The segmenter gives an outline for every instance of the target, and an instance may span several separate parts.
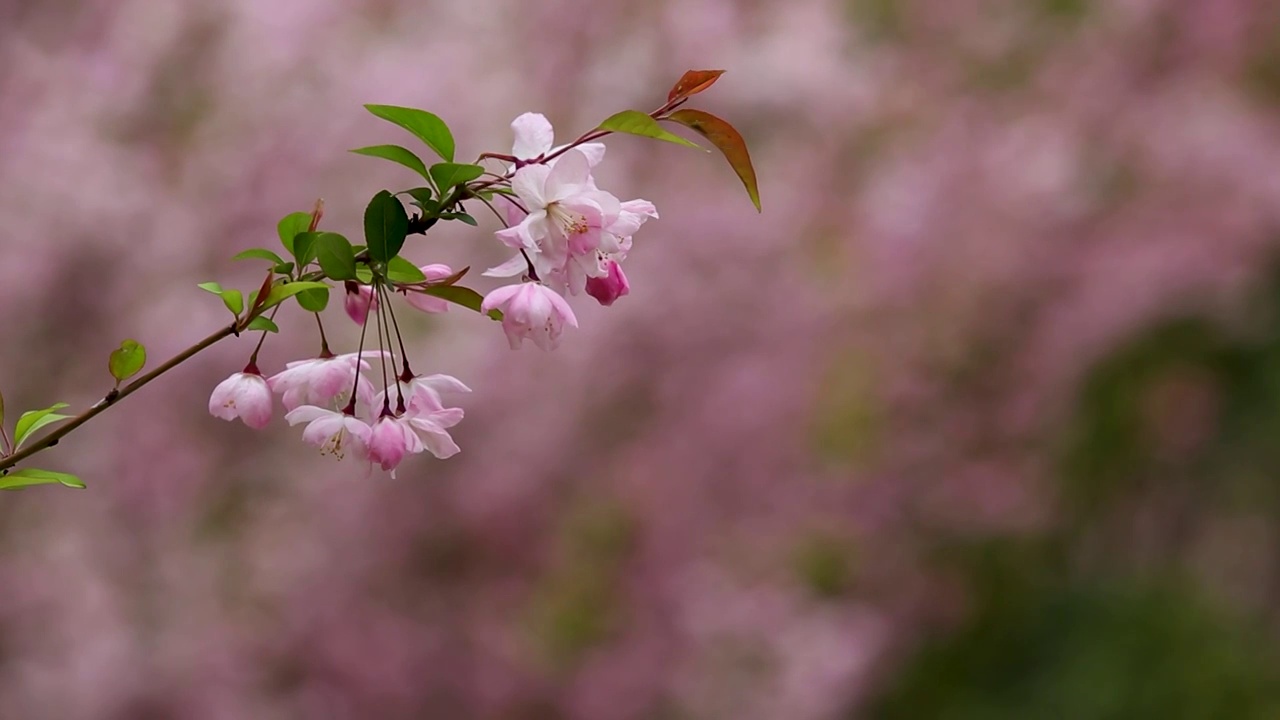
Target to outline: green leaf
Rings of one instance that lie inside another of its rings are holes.
[[[295,265],[293,262],[284,262],[274,266],[273,272],[284,275],[289,275],[293,272]]]
[[[356,264],[354,251],[350,242],[342,235],[335,233],[323,233],[317,240],[315,248],[317,259],[321,268],[327,277],[334,280],[352,280],[356,278]]]
[[[243,309],[243,296],[240,290],[233,289],[229,289],[223,291],[220,295],[226,307],[230,310],[232,314],[238,316]]]
[[[435,181],[440,193],[445,194],[452,187],[474,180],[484,174],[485,170],[482,166],[467,164],[458,164],[449,162],[436,164],[430,167],[430,176]]]
[[[28,468],[22,468],[0,477],[0,489],[14,490],[37,485],[48,484],[60,484],[67,487],[85,490],[86,486],[78,477],[66,473]]]
[[[281,243],[291,255],[294,251],[294,239],[297,234],[308,230],[311,222],[311,214],[304,212],[295,212],[286,216],[279,221],[277,228]]]
[[[395,257],[387,263],[386,278],[395,283],[410,284],[423,282],[427,279],[421,270],[403,257]]]
[[[119,384],[140,371],[146,363],[146,351],[144,346],[130,338],[121,342],[120,347],[110,353],[109,360],[109,371]]]
[[[252,248],[239,253],[233,257],[233,260],[252,259],[262,259],[271,261],[277,265],[286,263],[279,255],[265,248]]]
[[[426,211],[428,206],[434,208],[433,195],[432,189],[428,187],[420,187],[404,191],[397,194],[407,194],[414,198],[413,204]]]
[[[480,313],[483,297],[477,292],[469,288],[455,285],[431,285],[422,288],[420,292],[452,302]],[[492,319],[499,320],[503,317],[501,311],[495,309],[487,313]]]
[[[403,147],[396,145],[378,145],[354,149],[349,151],[358,154],[390,160],[413,170],[425,178],[429,178],[428,171],[424,162],[413,152]]]
[[[451,212],[449,213],[442,213],[439,217],[446,220],[458,220],[472,226],[477,226],[478,224],[477,220],[469,214],[464,212]]]
[[[327,306],[330,296],[330,288],[308,290],[298,293],[296,297],[299,305],[305,310],[316,313],[322,312]]]
[[[275,306],[287,299],[307,290],[320,289],[328,289],[329,286],[321,282],[299,281],[274,285],[263,302],[261,309],[265,310]]]
[[[323,233],[309,231],[305,231],[300,233],[295,237],[293,253],[297,262],[297,266],[300,270],[316,259],[316,244],[318,237]]]
[[[657,139],[698,149],[703,148],[665,130],[651,117],[643,112],[632,110],[626,110],[615,114],[600,124],[599,129],[630,134]]]
[[[54,411],[67,407],[67,403],[57,403],[45,409],[25,412],[20,417],[16,425],[14,435],[15,449],[19,448],[30,434],[47,425],[71,417],[67,415],[58,414]]]
[[[198,287],[206,291],[216,295],[221,295],[223,291],[219,283],[215,282],[207,282],[198,284]]]
[[[276,333],[280,332],[278,326],[270,319],[264,316],[258,316],[253,319],[246,328],[247,331],[263,331]]]
[[[366,240],[370,257],[375,261],[386,262],[397,255],[403,246],[408,230],[408,219],[407,214],[401,202],[384,189],[373,197],[364,214],[364,227]]]
[[[704,111],[686,109],[674,112],[670,116],[671,120],[687,126],[705,137],[720,150],[743,183],[754,206],[760,213],[761,205],[756,176],[745,141],[735,128],[724,120]]]
[[[366,265],[362,264],[357,267],[356,273],[358,282],[365,285],[371,284],[373,280],[373,271]]]
[[[376,116],[399,126],[412,133],[426,144],[443,159],[449,162],[453,162],[455,145],[453,137],[446,123],[436,115],[422,110],[396,106],[365,104],[367,110]]]

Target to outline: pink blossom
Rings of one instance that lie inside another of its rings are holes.
[[[383,415],[373,424],[368,443],[368,457],[370,462],[378,464],[385,471],[391,471],[394,478],[394,471],[406,455],[422,452],[424,448],[423,443],[410,425],[406,417],[397,418],[390,415]]]
[[[461,451],[446,429],[454,426],[464,418],[464,411],[460,408],[447,408],[431,409],[419,408],[406,415],[407,420],[419,436],[426,450],[439,459],[446,459]]]
[[[353,322],[363,325],[371,309],[376,311],[378,303],[371,286],[363,285],[347,280],[344,284],[346,293],[344,300],[344,309]]]
[[[553,290],[541,284],[531,282],[500,287],[487,295],[482,302],[481,309],[483,313],[497,308],[503,312],[502,324],[512,349],[518,349],[525,338],[531,338],[540,349],[551,350],[557,346],[565,325],[577,328],[577,320],[567,301]]]
[[[442,313],[448,310],[449,301],[419,292],[406,291],[406,301],[413,307],[421,311],[429,313]],[[443,264],[429,264],[420,268],[428,281],[435,282],[449,277],[454,274],[450,266]]]
[[[496,232],[497,237],[510,247],[547,255],[546,262],[553,266],[562,266],[570,253],[581,254],[595,250],[599,245],[603,229],[617,221],[622,204],[613,195],[596,189],[590,178],[590,164],[586,155],[578,149],[567,151],[552,168],[545,165],[528,165],[517,171],[512,179],[512,189],[529,212],[518,225]]]
[[[428,411],[444,409],[442,392],[471,392],[470,388],[453,376],[441,374],[434,374],[427,376],[419,375],[408,381],[398,381],[398,390],[381,391],[373,398],[372,407],[381,408],[389,391],[392,398],[397,398],[399,393],[405,398],[406,411]],[[397,402],[385,403],[391,407],[397,407]]]
[[[308,423],[303,432],[303,441],[320,448],[322,454],[331,454],[338,459],[344,458],[348,449],[359,457],[367,457],[371,428],[367,423],[355,417],[344,413],[310,405],[303,405],[286,414],[285,419],[291,426],[303,422]]]
[[[522,161],[529,162],[555,152],[561,148],[553,148],[554,134],[552,125],[542,114],[529,112],[518,116],[511,124],[515,139],[512,150],[512,155]],[[583,152],[592,168],[604,158],[605,147],[604,143],[585,143],[574,148]]]
[[[290,411],[302,405],[328,406],[346,399],[354,387],[360,400],[367,400],[373,395],[373,387],[363,374],[370,370],[369,363],[353,353],[338,356],[297,361],[287,363],[286,369],[267,379],[267,383],[271,390],[282,394],[282,404]],[[357,378],[357,366],[362,371]],[[366,352],[366,357],[376,353]]]
[[[249,372],[240,372],[232,375],[217,385],[210,396],[209,411],[213,416],[229,421],[239,418],[248,426],[255,429],[261,429],[269,423],[272,413],[272,398],[268,384],[260,374]]]
[[[606,260],[607,274],[604,278],[593,277],[586,280],[585,289],[586,293],[594,298],[603,306],[610,306],[619,298],[629,293],[629,283],[619,263],[615,260]]]

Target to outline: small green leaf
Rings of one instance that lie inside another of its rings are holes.
[[[420,187],[404,191],[396,194],[407,194],[414,198],[414,204],[425,211],[428,206],[434,208],[433,193],[432,189],[428,187]]]
[[[665,130],[651,117],[643,112],[632,110],[626,110],[615,114],[600,124],[599,129],[630,134],[657,139],[698,149],[703,148]]]
[[[311,222],[311,213],[303,212],[295,212],[286,216],[279,221],[277,228],[281,243],[291,255],[294,251],[294,239],[297,234],[308,230]]]
[[[14,435],[15,449],[19,448],[30,434],[47,425],[71,417],[67,415],[58,414],[54,411],[67,407],[67,403],[57,403],[45,409],[25,412],[20,417],[16,424]]]
[[[413,170],[425,178],[429,178],[428,171],[424,162],[413,152],[403,147],[396,145],[378,145],[354,149],[349,151],[358,154],[390,160]]]
[[[408,230],[408,216],[401,202],[384,189],[373,197],[364,214],[364,230],[370,258],[376,261],[386,262],[397,255],[403,246]]]
[[[720,150],[744,185],[755,208],[760,212],[761,206],[756,176],[745,141],[734,127],[722,119],[704,111],[686,109],[674,112],[670,116],[671,120],[687,126],[705,137]]]
[[[358,282],[365,285],[371,284],[373,280],[373,271],[366,265],[362,264],[357,267],[356,273]]]
[[[295,265],[293,262],[284,262],[273,266],[273,272],[284,275],[289,275],[293,272]]]
[[[300,281],[274,285],[269,292],[263,302],[261,309],[265,310],[275,306],[287,299],[307,290],[320,289],[328,289],[329,285],[320,282]]]
[[[258,316],[253,319],[246,328],[247,331],[263,331],[276,333],[280,332],[278,326],[270,319],[264,316]]]
[[[322,233],[317,232],[305,231],[298,234],[294,240],[294,247],[293,252],[299,269],[303,269],[310,263],[316,259],[316,242],[318,238]]]
[[[423,282],[427,279],[421,270],[403,257],[394,257],[387,263],[386,278],[393,283],[410,284]]]
[[[323,233],[317,240],[315,248],[318,262],[327,277],[334,280],[352,280],[356,278],[356,263],[353,249],[350,242],[342,235],[335,233]]]
[[[449,162],[436,164],[430,167],[430,176],[436,183],[437,187],[442,195],[448,192],[449,188],[474,180],[484,174],[485,170],[482,166],[467,164],[458,164]]]
[[[76,476],[65,473],[29,468],[20,468],[0,477],[0,489],[9,490],[14,490],[37,485],[48,484],[60,484],[67,487],[79,489],[85,489],[86,485]]]
[[[285,261],[277,254],[265,248],[252,248],[241,252],[234,256],[232,260],[253,259],[262,259],[271,261],[277,265],[284,264]]]
[[[476,291],[466,287],[454,285],[429,285],[419,290],[423,293],[449,301],[480,313],[483,297]],[[501,319],[501,311],[493,310],[489,314],[492,318],[496,312],[496,319]]]
[[[396,106],[365,104],[367,110],[376,116],[399,126],[412,133],[426,144],[443,159],[449,162],[453,162],[455,145],[453,137],[446,123],[436,115],[422,110]]]
[[[330,296],[330,288],[306,290],[297,294],[296,298],[299,305],[305,310],[316,313],[322,312],[327,306]]]
[[[110,353],[109,360],[109,371],[119,384],[140,371],[146,363],[146,351],[144,346],[131,339],[126,339],[121,343],[120,347]]]
[[[215,282],[207,282],[198,284],[198,287],[206,291],[216,295],[221,295],[223,291],[219,283]]]
[[[220,295],[225,305],[233,315],[238,316],[243,309],[243,296],[240,290],[233,289],[229,289],[223,291]]]
[[[442,219],[449,220],[458,220],[472,226],[477,226],[478,224],[477,220],[469,214],[464,212],[452,212],[448,213],[443,213],[438,216]]]

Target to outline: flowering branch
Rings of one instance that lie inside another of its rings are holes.
[[[248,295],[209,281],[199,287],[218,296],[235,320],[127,385],[146,363],[145,347],[129,339],[110,355],[108,366],[117,384],[102,400],[76,416],[58,414],[64,403],[21,414],[11,441],[3,426],[3,397],[0,404],[0,489],[50,483],[85,487],[75,476],[17,465],[50,447],[119,401],[221,339],[247,331],[263,332],[243,369],[220,383],[210,395],[209,413],[259,429],[269,424],[278,394],[289,425],[306,424],[302,440],[339,459],[349,454],[392,474],[405,458],[425,451],[442,460],[460,451],[447,430],[463,420],[463,409],[445,406],[444,395],[471,390],[451,375],[414,375],[392,301],[398,295],[422,313],[443,313],[456,304],[499,321],[513,351],[527,339],[542,350],[555,350],[565,329],[579,326],[566,296],[587,294],[606,307],[629,293],[630,284],[621,267],[641,226],[659,215],[653,204],[643,199],[623,201],[597,186],[593,171],[606,155],[601,139],[619,132],[698,148],[658,124],[673,121],[697,132],[722,151],[759,210],[755,175],[743,139],[728,123],[705,112],[678,108],[717,81],[723,70],[685,72],[656,111],[620,111],[566,145],[555,146],[552,126],[542,114],[524,113],[511,123],[515,138],[510,152],[480,152],[475,164],[455,163],[455,138],[442,118],[423,110],[385,105],[365,105],[372,114],[409,132],[442,160],[429,166],[413,151],[397,145],[368,146],[352,152],[389,160],[414,171],[426,184],[398,192],[378,191],[364,212],[364,244],[356,245],[340,234],[319,230],[324,205],[285,216],[276,227],[285,255],[269,248],[250,248],[235,257],[269,262],[265,281]],[[515,253],[509,260],[483,272],[484,277],[517,279],[484,294],[459,284],[469,272],[438,263],[417,265],[401,255],[410,236],[424,234],[444,220],[478,225],[464,205],[474,199],[484,204],[504,226],[493,235]],[[319,356],[287,363],[284,370],[264,378],[257,362],[269,333],[279,333],[273,316],[289,300],[318,317]],[[342,287],[344,312],[362,328],[357,352],[333,355],[320,318],[337,283]],[[23,449],[24,443],[37,431],[56,422],[64,424]],[[488,159],[506,163],[506,170],[491,171],[478,164]],[[366,338],[376,338],[377,349],[364,347]],[[415,209],[411,217],[401,196]]]

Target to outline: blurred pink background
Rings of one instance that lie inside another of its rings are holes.
[[[67,438],[35,464],[82,475],[88,491],[36,488],[0,498],[0,718],[575,718],[602,720],[1052,717],[1027,683],[997,703],[909,705],[945,684],[922,670],[940,657],[976,666],[956,645],[1005,586],[951,556],[997,557],[989,542],[1041,548],[1012,575],[1044,580],[1053,598],[1177,579],[1176,602],[1204,609],[1206,632],[1263,639],[1261,652],[1230,645],[1208,695],[1248,675],[1249,704],[1176,704],[1187,717],[1273,717],[1280,694],[1269,657],[1280,599],[1280,406],[1270,404],[1275,282],[1270,267],[1280,246],[1280,10],[1268,0],[856,0],[485,3],[208,0],[0,1],[0,383],[10,415],[63,400],[83,409],[109,389],[106,355],[126,336],[147,344],[153,365],[223,324],[226,310],[196,282],[253,288],[261,268],[229,257],[249,246],[274,246],[277,218],[325,198],[325,227],[358,239],[363,206],[377,189],[410,187],[410,172],[345,150],[413,139],[364,112],[362,103],[404,104],[435,111],[452,125],[462,158],[510,148],[510,119],[530,109],[547,114],[564,142],[619,109],[656,107],[686,68],[729,70],[695,105],[730,119],[748,138],[765,208],[759,216],[721,158],[631,137],[612,137],[599,182],[619,196],[651,199],[663,215],[639,232],[628,266],[633,291],[610,309],[575,298],[580,325],[554,354],[510,349],[497,326],[461,309],[408,321],[416,370],[454,374],[472,387],[453,460],[414,457],[393,479],[321,457],[279,419],[260,433],[206,414],[211,387],[244,364],[252,339],[225,341]],[[480,208],[478,230],[456,223],[409,241],[409,258],[484,268],[506,258]],[[1219,342],[1161,345],[1159,371],[1105,373],[1135,342],[1182,318]],[[294,307],[261,355],[264,373],[316,352],[311,319]],[[326,313],[335,352],[354,350],[357,331],[335,305]],[[1181,692],[1181,682],[1145,678],[1141,661],[1116,692],[1127,703],[1138,686]],[[1055,682],[1070,675],[1048,661],[1014,663]],[[1038,657],[1077,658],[1055,640],[1034,641]],[[1206,662],[1199,638],[1161,652]],[[1107,449],[1135,436],[1133,457]]]

